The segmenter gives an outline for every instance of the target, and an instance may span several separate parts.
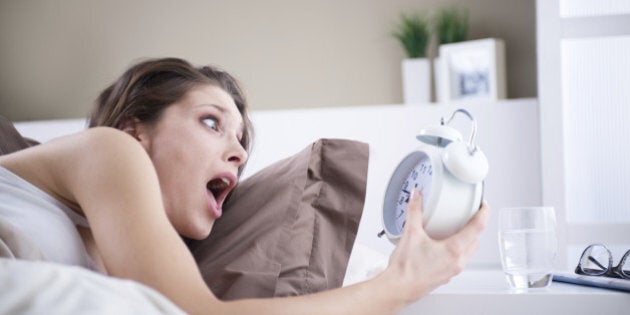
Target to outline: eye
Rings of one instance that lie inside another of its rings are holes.
[[[218,120],[212,117],[207,117],[202,119],[202,122],[210,128],[216,131],[218,131]]]

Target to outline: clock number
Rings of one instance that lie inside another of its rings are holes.
[[[397,216],[396,218],[398,219],[398,218],[402,217],[405,213],[405,211],[401,209],[401,210]]]

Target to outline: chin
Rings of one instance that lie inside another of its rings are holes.
[[[188,225],[181,231],[179,231],[180,235],[191,239],[198,240],[202,240],[208,237],[212,229],[214,221],[204,224],[200,224],[200,220],[196,222],[192,222]]]

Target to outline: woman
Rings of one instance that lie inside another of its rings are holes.
[[[423,230],[421,213],[422,195],[413,191],[404,235],[392,255],[387,269],[372,280],[351,286],[311,295],[290,298],[254,299],[225,302],[218,300],[206,286],[180,235],[194,239],[202,239],[208,236],[215,220],[221,216],[223,202],[237,181],[237,176],[247,160],[251,128],[247,117],[245,99],[234,79],[226,73],[207,67],[196,69],[184,60],[169,58],[142,62],[132,67],[100,96],[88,130],[5,156],[0,158],[0,175],[6,180],[36,187],[37,191],[20,201],[51,198],[50,211],[66,211],[76,222],[86,218],[90,226],[53,231],[68,236],[69,255],[79,257],[68,263],[87,266],[116,277],[132,279],[153,287],[189,313],[238,314],[299,314],[316,312],[323,314],[393,314],[447,281],[461,270],[478,244],[478,236],[487,221],[486,206],[456,235],[441,241],[431,240]]]

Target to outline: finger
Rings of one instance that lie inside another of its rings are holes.
[[[489,207],[486,200],[484,200],[486,199],[482,200],[482,202],[480,206],[480,209],[484,208],[488,208]]]
[[[463,249],[462,254],[459,258],[459,264],[463,269],[468,262],[472,256],[473,254],[479,247],[480,242],[478,238],[475,238],[474,240]]]
[[[447,239],[462,246],[466,246],[468,244],[473,240],[482,232],[485,227],[488,217],[488,209],[484,201],[481,208],[473,217],[467,224],[467,225],[458,232],[452,236]]]
[[[461,255],[462,253],[461,258],[466,262],[467,262],[474,252],[479,248],[480,242],[479,238],[475,236],[463,249],[462,247]]]
[[[405,228],[409,227],[415,229],[423,230],[422,208],[423,200],[423,196],[421,192],[417,189],[413,189],[411,193],[410,198],[407,209],[407,216],[405,226]]]

